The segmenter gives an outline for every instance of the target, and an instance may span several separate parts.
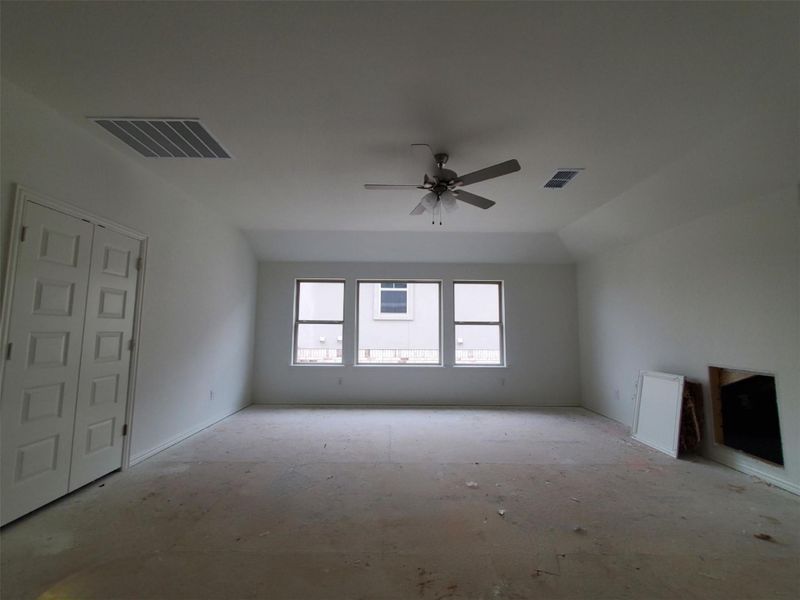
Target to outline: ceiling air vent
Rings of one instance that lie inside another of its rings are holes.
[[[183,118],[160,118],[156,119],[123,117],[88,117],[93,121],[145,157],[157,158],[231,158],[231,156],[197,119]]]
[[[558,169],[553,176],[545,183],[544,188],[558,189],[562,188],[578,174],[583,168],[573,168],[571,169]]]

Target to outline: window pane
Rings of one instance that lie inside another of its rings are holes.
[[[299,324],[297,329],[296,352],[295,363],[315,363],[342,364],[342,325],[326,324]]]
[[[499,284],[493,283],[455,283],[454,288],[454,301],[455,321],[484,321],[495,322],[500,321],[500,303]]]
[[[381,292],[381,313],[407,313],[407,295],[405,291],[383,290]]]
[[[438,283],[421,283],[391,282],[392,288],[385,288],[386,283],[359,282],[358,286],[359,302],[358,327],[358,351],[357,362],[361,364],[440,364],[440,287]]]
[[[455,364],[501,364],[500,325],[456,325],[456,339]]]
[[[298,320],[320,320],[339,321],[343,320],[344,282],[311,282],[300,282]]]

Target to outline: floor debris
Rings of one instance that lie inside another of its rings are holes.
[[[571,497],[570,500],[577,503],[580,503],[580,500],[574,497]]]
[[[501,508],[502,509],[498,509],[497,513],[502,517],[504,517],[506,513],[506,510]]]
[[[755,538],[764,541],[773,542],[775,541],[773,537],[771,535],[763,533],[757,533],[752,536]]]
[[[536,569],[534,573],[531,576],[535,578],[543,574],[551,575],[556,576],[559,574],[555,573],[541,569]]]
[[[479,484],[477,482],[473,481],[468,481],[467,480],[466,485],[468,488],[478,488],[479,486]]]
[[[579,526],[575,526],[573,529],[574,532],[580,534],[584,534],[587,532],[586,531],[583,527]]]

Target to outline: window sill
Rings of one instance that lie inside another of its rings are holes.
[[[363,363],[357,363],[352,366],[360,368],[364,367],[367,368],[379,367],[398,368],[416,367],[421,368],[443,368],[444,364],[418,363],[408,363],[386,364],[381,364],[377,363],[373,364]]]
[[[343,363],[296,363],[292,362],[289,366],[294,367],[342,367],[346,365]]]

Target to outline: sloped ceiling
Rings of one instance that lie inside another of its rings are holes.
[[[2,3],[2,75],[86,129],[111,148],[128,154],[244,229],[262,259],[294,260],[415,260],[504,262],[563,262],[581,258],[797,182],[800,5],[792,3],[237,3]],[[470,188],[498,202],[489,212],[465,206],[434,227],[427,218],[407,215],[418,199],[416,192],[367,192],[364,182],[417,183],[430,165],[426,155],[409,147],[423,141],[451,154],[450,168],[463,173],[514,157],[522,163],[522,172]],[[146,160],[85,119],[89,115],[166,116],[199,117],[233,154],[233,161]],[[562,191],[543,190],[542,185],[556,168],[571,166],[587,169]]]

